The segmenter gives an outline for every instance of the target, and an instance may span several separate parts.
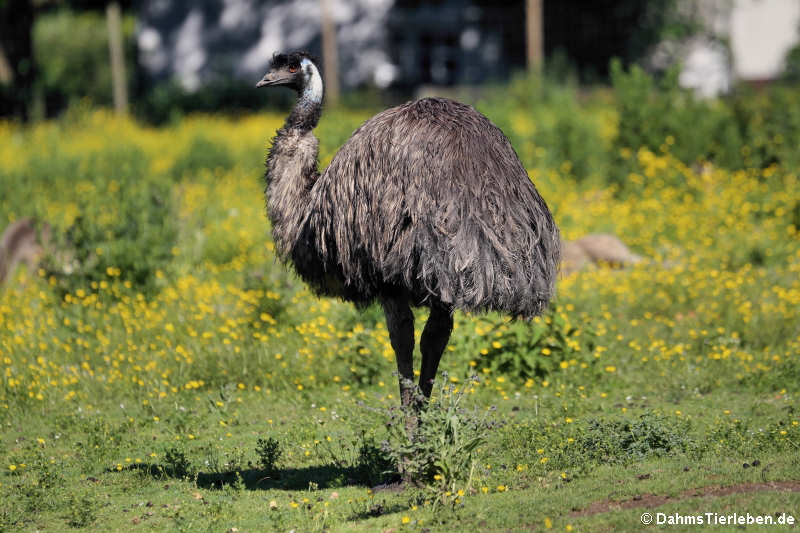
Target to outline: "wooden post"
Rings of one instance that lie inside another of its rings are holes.
[[[529,72],[534,73],[540,73],[543,65],[543,40],[543,0],[526,0],[526,26],[527,48],[527,59]]]
[[[0,44],[0,84],[7,85],[11,85],[14,81],[14,73],[8,60],[5,53],[1,43]]]
[[[123,43],[120,8],[117,1],[112,1],[106,6],[107,22],[109,42],[109,48],[112,78],[114,108],[117,114],[123,115],[127,113],[128,102]]]
[[[331,0],[320,0],[321,6],[322,30],[323,65],[325,90],[327,100],[334,106],[338,104],[340,95],[339,78],[339,70],[338,49],[335,24],[333,18],[331,8]]]

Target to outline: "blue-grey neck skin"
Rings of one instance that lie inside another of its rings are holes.
[[[322,105],[308,99],[301,95],[286,121],[284,128],[287,130],[297,129],[303,131],[309,131],[316,127],[321,117]]]
[[[322,78],[314,63],[305,57],[300,64],[303,70],[305,82],[303,87],[298,91],[299,95],[298,101],[287,119],[285,126],[286,129],[298,129],[304,131],[312,130],[318,124],[321,114],[324,92]]]

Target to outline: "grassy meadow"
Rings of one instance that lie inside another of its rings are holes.
[[[567,239],[611,231],[648,260],[624,270],[600,265],[560,278],[557,298],[548,314],[530,322],[458,313],[428,418],[430,449],[402,438],[393,352],[379,307],[358,311],[349,304],[315,297],[275,256],[265,215],[262,178],[265,147],[285,116],[271,113],[233,118],[193,116],[157,129],[91,109],[77,109],[59,120],[28,126],[0,122],[0,227],[27,215],[53,226],[53,251],[36,272],[19,271],[0,293],[0,531],[120,530],[207,531],[576,531],[641,530],[641,513],[790,515],[800,521],[800,168],[789,158],[799,139],[763,126],[764,138],[734,140],[728,158],[689,160],[682,133],[666,131],[654,145],[620,145],[630,126],[625,108],[602,96],[585,105],[557,94],[543,97],[548,105],[526,107],[524,86],[512,88],[509,99],[485,101],[478,107],[506,131]],[[323,167],[356,127],[374,111],[331,110],[318,127]],[[393,487],[392,458],[425,457],[419,486]],[[418,336],[426,314],[417,313]],[[707,118],[686,127],[701,130]]]

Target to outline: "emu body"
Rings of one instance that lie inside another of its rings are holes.
[[[50,233],[50,226],[45,223],[42,227],[41,238],[37,233],[34,221],[29,218],[24,218],[11,223],[0,236],[0,286],[4,283],[6,278],[12,276],[20,263],[24,263],[30,271],[34,271],[45,252],[45,246],[49,243]]]
[[[382,303],[398,367],[402,402],[408,405],[412,397],[414,330],[411,306],[427,306],[432,310],[420,341],[422,360],[419,385],[425,396],[429,396],[439,361],[451,333],[454,309],[474,312],[497,311],[527,318],[542,313],[553,294],[560,253],[559,233],[549,211],[503,132],[472,107],[445,99],[423,99],[383,111],[363,124],[345,143],[322,174],[317,171],[318,142],[312,133],[321,113],[322,83],[318,70],[307,54],[275,55],[270,71],[258,85],[286,85],[298,91],[298,102],[274,139],[267,159],[267,208],[278,252],[318,294],[337,296],[363,307],[376,300]]]

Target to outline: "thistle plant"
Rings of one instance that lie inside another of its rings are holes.
[[[464,397],[477,381],[476,375],[459,387],[449,381],[447,373],[443,371],[438,392],[429,403],[423,402],[422,393],[415,387],[417,407],[397,407],[389,410],[388,439],[384,444],[386,453],[398,466],[405,479],[433,493],[435,503],[459,504],[463,496],[472,489],[480,446],[486,442],[487,433],[498,425],[489,418],[495,407],[482,411],[463,407]],[[409,431],[408,420],[416,420]]]

